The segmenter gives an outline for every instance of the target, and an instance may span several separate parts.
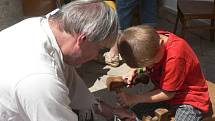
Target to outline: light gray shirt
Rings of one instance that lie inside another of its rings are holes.
[[[75,109],[89,109],[95,101],[94,96],[91,94],[82,80],[78,75],[73,67],[66,65],[63,61],[63,57],[61,51],[49,26],[47,18],[35,17],[24,20],[0,32],[0,107],[0,121],[78,121],[77,115],[71,110],[71,107]]]

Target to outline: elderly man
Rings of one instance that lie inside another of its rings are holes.
[[[116,14],[104,2],[94,1],[79,0],[70,3],[44,17],[39,17],[29,18],[18,23],[0,32],[1,43],[0,46],[0,53],[1,57],[0,64],[0,117],[0,121],[68,121],[93,120],[94,107],[97,107],[99,113],[109,117],[115,110],[110,114],[113,108],[109,107],[108,105],[100,104],[89,91],[82,80],[77,74],[74,67],[77,65],[87,62],[97,56],[98,52],[101,48],[112,40],[116,40],[118,32],[118,24]],[[126,111],[124,114],[129,115]]]

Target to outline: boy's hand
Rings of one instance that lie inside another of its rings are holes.
[[[128,94],[124,92],[119,92],[118,94],[117,92],[116,98],[118,102],[119,102],[122,107],[130,107],[136,104],[137,104],[136,94],[135,96],[135,94],[131,95],[133,94]]]
[[[128,86],[126,87],[132,87],[134,85],[134,81],[137,75],[138,75],[137,70],[138,69],[131,69],[129,73],[127,75],[123,76],[122,77],[125,82],[125,84],[126,82]]]

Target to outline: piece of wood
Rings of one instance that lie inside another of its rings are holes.
[[[142,121],[170,121],[170,117],[169,112],[167,109],[163,108],[159,108],[154,111],[155,116],[153,117],[149,116],[151,115],[144,116],[142,117]]]
[[[106,84],[109,91],[117,91],[121,88],[125,87],[127,85],[124,81],[121,76],[117,76],[115,77],[108,77],[106,81]]]
[[[142,119],[142,121],[151,121],[152,117],[150,116],[143,116]]]
[[[167,109],[163,108],[159,108],[155,110],[155,117],[157,117],[157,121],[169,121],[170,120],[169,111]],[[153,118],[154,118],[154,117],[153,116]],[[154,121],[154,120],[153,119],[153,121]]]

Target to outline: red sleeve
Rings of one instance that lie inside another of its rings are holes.
[[[182,86],[184,82],[186,73],[186,64],[184,59],[173,58],[169,58],[171,59],[168,59],[166,63],[164,64],[164,68],[163,73],[160,80],[160,88],[167,91],[175,91],[180,90],[180,89]]]

